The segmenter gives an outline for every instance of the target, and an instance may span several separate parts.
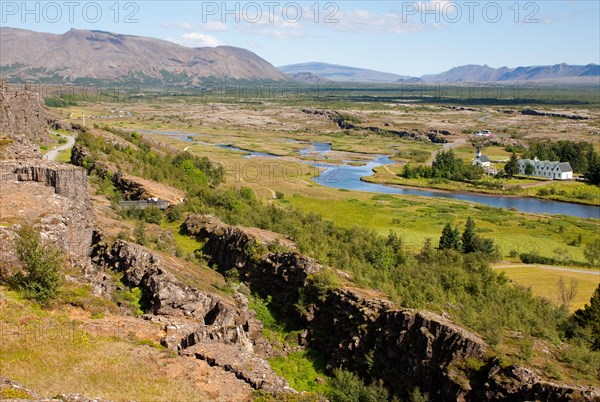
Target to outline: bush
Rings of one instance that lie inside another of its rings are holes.
[[[331,402],[352,402],[357,401],[364,402],[387,402],[389,398],[388,391],[383,385],[374,383],[367,385],[355,374],[341,369],[336,369],[334,372],[334,377],[330,382],[331,390],[328,395]]]
[[[17,233],[18,237],[16,241],[16,249],[19,260],[23,263],[26,275],[21,272],[17,272],[11,279],[12,284],[17,290],[22,292],[26,298],[34,300],[45,306],[52,299],[56,297],[61,283],[60,272],[62,261],[62,257],[58,248],[52,245],[44,244],[41,241],[40,234],[29,225],[24,225]]]
[[[523,253],[519,255],[521,261],[526,264],[540,264],[551,265],[555,262],[553,258],[545,257],[535,253]]]
[[[239,190],[240,196],[244,199],[248,201],[255,201],[256,199],[255,193],[254,192],[251,188],[247,187],[244,187]]]
[[[585,305],[583,309],[576,310],[571,318],[572,329],[566,331],[568,336],[572,337],[576,335],[590,344],[592,350],[600,351],[600,284],[599,284],[590,300],[590,303]]]
[[[134,316],[139,316],[143,315],[144,311],[144,306],[142,300],[143,294],[142,290],[138,287],[134,287],[123,290],[118,289],[113,293],[113,297],[118,306],[128,309]]]
[[[179,221],[183,218],[183,213],[185,206],[182,204],[178,204],[176,205],[172,205],[168,207],[165,211],[165,213],[167,220],[171,223]]]
[[[324,269],[321,271],[308,276],[308,283],[304,288],[300,288],[298,302],[296,306],[300,311],[306,311],[308,307],[317,303],[318,302],[324,302],[329,291],[339,287],[339,279],[335,273],[328,269]]]
[[[135,242],[140,245],[144,246],[146,245],[148,241],[145,224],[141,221],[138,221],[135,226],[134,231]]]
[[[148,223],[155,224],[159,225],[161,222],[163,214],[161,210],[155,207],[149,207],[143,210],[143,219]]]
[[[328,269],[323,269],[323,270],[314,274],[309,275],[309,286],[317,297],[323,302],[327,293],[331,290],[339,287],[339,279],[336,274],[332,271]]]

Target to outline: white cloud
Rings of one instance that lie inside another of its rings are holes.
[[[223,32],[228,30],[227,24],[219,21],[208,21],[206,22],[201,24],[200,27],[204,30],[214,32]]]
[[[165,29],[174,29],[183,31],[190,32],[196,31],[200,29],[204,31],[217,32],[222,32],[227,31],[228,27],[225,23],[218,21],[209,21],[199,24],[194,24],[187,22],[165,23],[161,24],[161,27]]]
[[[175,23],[163,23],[162,22],[161,27],[165,29],[176,29],[186,31],[193,31],[195,28],[194,24],[187,22],[177,22]]]
[[[240,22],[235,25],[238,29],[250,35],[270,38],[280,40],[300,38],[305,36],[302,23],[302,14],[296,16],[290,12],[289,16],[284,17],[281,10],[276,7],[268,13],[266,8],[259,14],[255,13],[251,14],[249,12],[245,13],[243,10],[238,14],[237,19]]]
[[[204,34],[196,32],[190,32],[181,35],[175,38],[167,38],[167,40],[182,45],[190,47],[213,47],[221,45],[221,42],[215,37],[211,35]]]
[[[415,21],[407,15],[403,15],[391,12],[381,14],[359,9],[348,11],[340,11],[337,17],[340,23],[330,25],[336,30],[351,32],[365,32],[369,31],[374,32],[403,33],[408,33],[417,32],[429,29],[438,29],[442,28],[441,24],[431,23],[423,23],[419,20]]]
[[[280,40],[287,39],[299,38],[304,37],[304,33],[299,31],[288,30],[268,29],[259,29],[251,31],[255,35],[267,37],[272,39],[276,39]]]

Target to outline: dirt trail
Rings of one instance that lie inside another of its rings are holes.
[[[43,159],[54,161],[57,157],[59,152],[73,147],[75,143],[75,137],[67,135],[52,131],[48,132],[54,135],[58,135],[67,139],[67,143],[57,147],[49,151],[44,155]]]
[[[492,268],[497,269],[501,269],[522,268],[526,267],[535,268],[566,272],[586,274],[600,276],[600,270],[594,270],[576,269],[560,267],[548,265],[526,265],[519,264],[515,265],[493,265]]]
[[[384,169],[389,173],[395,176],[397,175],[392,171],[389,169],[387,165],[383,165]]]
[[[522,189],[523,188],[532,188],[541,186],[546,185],[552,182],[551,180],[546,180],[548,181],[541,181],[537,183],[524,184],[520,185]]]

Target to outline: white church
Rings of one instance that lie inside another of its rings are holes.
[[[488,156],[482,155],[481,150],[482,149],[478,148],[476,153],[476,157],[472,160],[472,165],[477,165],[482,167],[485,172],[489,175],[496,175],[497,173],[497,168],[491,165],[491,162]]]
[[[528,159],[519,159],[519,174],[524,175],[527,164],[531,164],[534,169],[532,176],[542,177],[544,178],[556,180],[567,180],[573,178],[573,171],[569,162],[545,161],[541,161],[536,158],[532,160]]]
[[[472,160],[472,165],[477,165],[481,166],[485,168],[491,166],[491,162],[489,158],[481,153],[481,149],[479,148],[478,148],[476,153],[476,157]]]

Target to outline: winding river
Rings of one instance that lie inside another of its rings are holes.
[[[461,200],[483,204],[494,207],[512,209],[527,213],[550,214],[558,214],[584,218],[593,218],[600,219],[600,207],[533,198],[469,193],[458,193],[443,191],[436,191],[408,188],[365,182],[360,178],[373,175],[373,169],[379,166],[395,163],[386,156],[377,156],[371,161],[358,167],[354,164],[334,165],[323,163],[312,163],[321,170],[321,174],[311,179],[316,183],[331,188],[378,193],[422,196]],[[313,142],[299,152],[301,156],[325,156],[331,149],[331,145],[327,143]],[[228,145],[218,145],[221,147],[233,151],[245,153],[244,157],[263,157],[278,158],[278,156],[245,150]],[[190,138],[191,134],[154,130],[144,130],[145,133],[159,134],[176,136],[183,140],[194,142]]]
[[[567,215],[584,218],[600,218],[600,207],[570,203],[526,197],[518,197],[494,195],[487,195],[472,193],[457,193],[442,191],[434,191],[400,187],[366,182],[360,178],[373,175],[373,169],[379,166],[396,163],[385,156],[379,156],[362,166],[353,166],[348,164],[340,165],[314,164],[322,170],[320,176],[313,177],[314,182],[332,188],[388,194],[404,194],[422,196],[454,199],[479,203],[499,208],[515,209],[522,212],[532,213],[555,214]]]

